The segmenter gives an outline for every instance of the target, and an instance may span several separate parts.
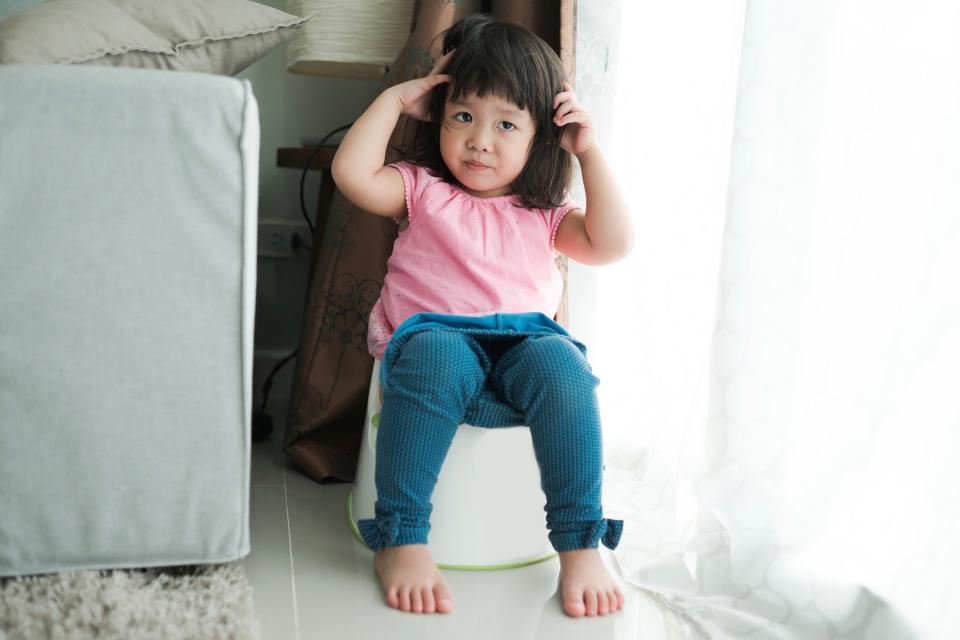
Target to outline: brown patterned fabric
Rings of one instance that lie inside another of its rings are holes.
[[[285,434],[285,451],[305,473],[317,480],[354,480],[373,361],[366,348],[367,318],[378,297],[397,230],[395,221],[359,210],[337,191],[334,195],[324,229],[317,227],[300,343]],[[459,19],[482,8],[480,0],[420,0],[415,4],[412,30],[406,44],[385,79],[382,88],[428,74],[441,44],[437,36]],[[497,18],[519,24],[541,36],[559,52],[572,80],[573,62],[575,0],[499,0],[488,3]],[[402,116],[391,139],[391,148],[406,143],[416,127]],[[568,313],[566,291],[557,318],[563,325]],[[566,259],[559,263],[566,282]],[[387,161],[396,159],[391,150]]]

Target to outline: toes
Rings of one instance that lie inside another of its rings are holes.
[[[422,592],[418,589],[414,589],[411,593],[411,611],[415,613],[422,613],[424,609],[422,598]]]
[[[433,591],[431,588],[425,588],[422,592],[423,609],[425,613],[434,613],[436,610],[436,606]]]
[[[597,611],[598,615],[607,615],[610,611],[608,602],[608,598],[606,593],[601,591],[597,593]]]
[[[454,603],[452,595],[448,588],[445,584],[441,584],[434,587],[434,594],[436,601],[436,610],[441,613],[447,613],[453,609]]]
[[[386,598],[387,603],[389,607],[396,608],[400,608],[400,601],[397,588],[392,588],[387,591]]]
[[[615,587],[614,586],[613,595],[616,599],[616,606],[617,610],[621,609],[624,605],[624,598],[619,588]],[[614,602],[614,600],[611,599],[611,602]]]
[[[581,617],[585,615],[585,608],[583,600],[565,600],[563,606],[565,613],[572,617]]]
[[[411,611],[411,605],[410,592],[409,588],[405,587],[400,590],[399,597],[400,609],[404,611]]]
[[[588,591],[584,593],[584,600],[586,608],[586,616],[592,616],[596,615],[597,611],[597,593],[594,591]]]
[[[577,618],[586,615],[585,596],[583,589],[570,588],[566,587],[561,579],[561,590],[563,601],[563,608],[565,613],[569,616]]]

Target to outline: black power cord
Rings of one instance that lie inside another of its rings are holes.
[[[326,134],[315,147],[313,151],[305,163],[302,172],[299,191],[301,212],[310,230],[311,237],[315,236],[314,227],[306,208],[304,196],[304,187],[307,173],[313,161],[316,157],[326,141],[335,134],[350,128],[354,124],[353,122],[334,129]]]
[[[271,416],[265,411],[274,376],[291,360],[297,355],[299,349],[295,350],[277,362],[267,377],[262,387],[260,406],[252,410],[252,441],[257,442],[265,439],[273,432],[273,422]],[[353,123],[349,123],[333,130],[324,135],[305,163],[301,178],[299,191],[301,212],[310,230],[311,237],[315,236],[314,226],[307,212],[304,197],[304,188],[307,172],[325,142],[332,136],[351,127]],[[308,251],[312,251],[313,247],[307,244],[299,235],[294,235],[294,243],[299,243]]]
[[[260,406],[252,411],[252,439],[255,443],[268,437],[273,432],[273,422],[271,417],[266,411],[266,407],[273,378],[287,363],[297,355],[299,349],[296,349],[276,363],[263,384]]]

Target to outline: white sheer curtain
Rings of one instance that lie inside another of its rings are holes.
[[[953,638],[960,630],[960,290],[960,3],[951,1],[755,0],[740,2],[638,0],[611,11],[607,3],[579,3],[577,90],[600,119],[604,143],[636,208],[637,247],[634,256],[618,265],[570,275],[576,309],[589,288],[594,318],[579,319],[601,386],[607,453],[607,509],[628,520],[623,543],[615,556],[624,578],[645,588],[691,622],[692,632],[720,638]]]

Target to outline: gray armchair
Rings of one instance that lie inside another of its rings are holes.
[[[222,562],[238,559],[248,552],[249,457],[259,129],[256,103],[247,82],[216,75],[108,67],[24,66],[0,66],[0,576],[85,568],[137,567]]]

